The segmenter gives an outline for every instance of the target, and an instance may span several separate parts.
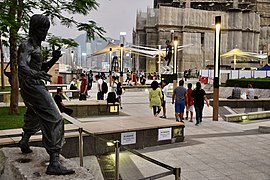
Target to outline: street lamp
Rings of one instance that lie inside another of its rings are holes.
[[[174,36],[174,54],[173,69],[173,73],[174,77],[173,84],[173,88],[174,90],[177,86],[177,57],[178,41],[178,37],[176,36]]]
[[[71,54],[71,62],[72,72],[74,69],[74,51],[72,49]]]
[[[172,73],[177,74],[177,56],[178,42],[178,38],[176,35],[174,38],[174,72]]]
[[[213,107],[213,121],[218,121],[219,102],[219,83],[220,65],[220,48],[221,30],[221,16],[216,16],[215,19],[215,43],[214,60],[214,80],[213,84],[214,88]]]
[[[121,44],[120,47],[120,81],[122,85],[123,83],[123,44]]]
[[[111,87],[112,77],[112,48],[108,49],[110,50],[109,55],[109,75],[110,81],[110,85]]]
[[[158,69],[159,77],[161,77],[161,53],[160,55],[161,49],[161,45],[158,45],[159,53],[158,57],[158,61],[159,65],[158,63]]]
[[[85,64],[86,70],[88,68],[87,55],[86,53],[82,52],[81,55],[80,68],[82,65],[82,61],[86,61],[84,62]]]

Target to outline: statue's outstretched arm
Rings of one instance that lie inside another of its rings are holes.
[[[53,45],[52,59],[49,61],[43,63],[42,66],[42,70],[46,72],[48,72],[53,65],[57,62],[62,55],[61,52],[61,47],[59,47],[56,51]]]

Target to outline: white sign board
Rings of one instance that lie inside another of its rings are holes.
[[[136,132],[128,132],[124,133],[121,133],[121,144],[123,145],[136,144]]]
[[[158,141],[166,140],[170,140],[172,136],[172,128],[164,128],[162,129],[158,129]]]

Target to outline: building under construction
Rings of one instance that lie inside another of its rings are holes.
[[[270,26],[270,0],[154,0],[154,8],[148,8],[146,12],[137,12],[136,27],[133,34],[133,44],[157,48],[157,45],[161,45],[164,49],[166,40],[172,40],[172,36],[177,37],[180,45],[193,44],[193,46],[177,53],[178,72],[182,72],[187,69],[200,69],[204,68],[208,65],[213,65],[214,53],[214,22],[215,16],[221,16],[222,20],[221,49],[221,54],[229,51],[235,48],[245,51],[261,53],[268,53],[269,46]],[[158,59],[137,56],[134,61],[139,63],[134,63],[135,69],[143,70],[147,72],[153,72],[158,71]],[[221,64],[226,65],[231,65],[231,59],[222,59]]]

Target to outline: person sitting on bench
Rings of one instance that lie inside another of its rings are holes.
[[[61,113],[62,112],[63,112],[67,114],[67,115],[71,115],[73,112],[73,110],[69,108],[65,107],[65,106],[62,101],[62,97],[63,91],[61,87],[57,88],[57,93],[54,97],[54,99]]]

